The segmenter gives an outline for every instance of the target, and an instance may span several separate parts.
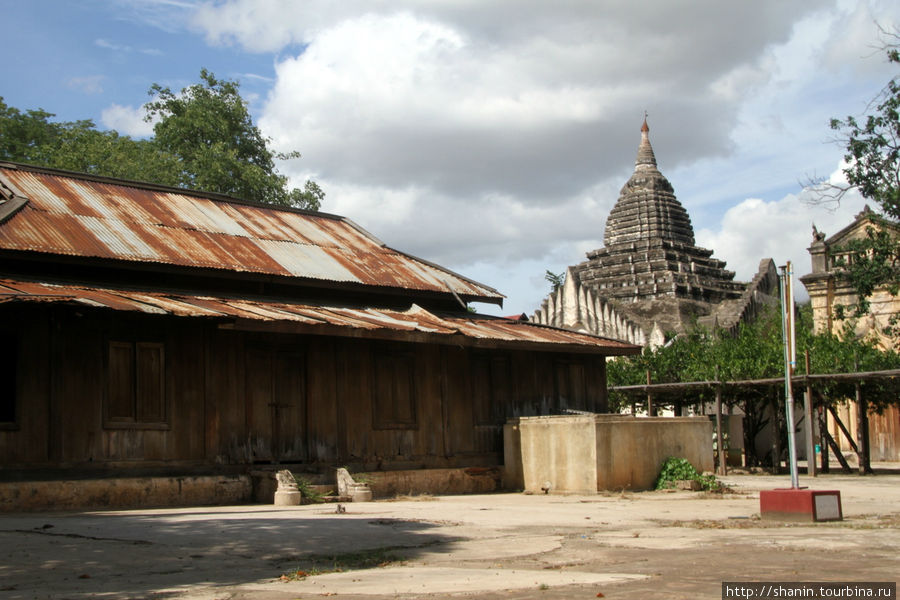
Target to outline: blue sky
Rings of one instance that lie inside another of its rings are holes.
[[[807,272],[811,224],[830,234],[841,228],[862,208],[862,200],[851,198],[835,210],[806,205],[801,180],[840,173],[841,147],[829,142],[828,118],[860,113],[895,71],[877,50],[880,26],[889,30],[900,21],[898,3],[878,0],[827,0],[724,3],[717,0],[635,3],[622,0],[556,3],[533,0],[376,1],[196,0],[5,1],[0,50],[5,58],[0,96],[18,109],[43,108],[64,120],[91,119],[99,126],[138,136],[149,132],[140,109],[153,82],[178,90],[197,81],[202,67],[222,78],[239,80],[256,122],[279,150],[299,150],[303,158],[279,165],[297,186],[311,176],[326,190],[325,211],[346,215],[394,247],[424,257],[499,289],[509,297],[502,313],[534,312],[548,289],[542,275],[582,261],[586,251],[602,246],[604,222],[633,166],[643,112],[649,111],[650,135],[660,167],[691,216],[699,246],[710,248],[746,281],[762,258],[796,262],[798,275]]]
[[[235,47],[207,44],[202,35],[191,32],[189,3],[174,3],[108,2],[104,0],[32,0],[28,2],[4,1],[5,32],[0,41],[3,54],[14,59],[5,61],[2,94],[7,103],[18,108],[43,108],[63,120],[93,119],[100,126],[102,111],[112,105],[133,106],[148,100],[147,91],[154,82],[177,90],[198,81],[200,69],[204,67],[221,77],[240,80],[245,98],[263,97],[274,79],[274,57],[272,53],[249,53]]]

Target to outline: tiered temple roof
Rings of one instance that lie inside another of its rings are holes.
[[[773,303],[777,288],[777,273],[770,258],[761,261],[759,271],[750,284],[734,281],[734,272],[725,269],[725,262],[712,257],[712,251],[695,245],[694,233],[689,215],[676,198],[672,185],[659,170],[649,138],[649,127],[644,119],[634,172],[621,190],[620,195],[607,220],[604,238],[604,247],[587,253],[587,260],[569,269],[566,286],[551,294],[534,316],[534,321],[626,339],[634,343],[655,345],[661,342],[663,332],[683,332],[695,322],[711,327],[733,328],[744,318],[752,318],[760,306]],[[593,303],[580,300],[594,298]]]
[[[641,129],[642,137],[637,156],[634,173],[622,189],[619,197],[607,220],[604,239],[605,247],[589,252],[586,261],[576,266],[576,274],[583,285],[596,290],[602,296],[624,302],[633,302],[666,297],[675,297],[713,303],[740,297],[747,285],[733,281],[734,272],[725,269],[725,262],[711,257],[713,251],[696,246],[690,216],[676,198],[672,185],[659,170],[649,138],[649,128],[645,120]]]

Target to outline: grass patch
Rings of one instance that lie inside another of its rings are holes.
[[[884,529],[900,529],[900,513],[883,515],[864,515],[839,521],[813,522],[789,522],[773,520],[763,520],[757,515],[744,519],[738,519],[708,520],[704,519],[688,520],[669,520],[653,519],[652,521],[662,527],[679,527],[701,529],[764,529],[813,527],[818,528],[867,530]]]
[[[281,575],[280,580],[285,581],[299,581],[311,576],[348,571],[380,568],[403,562],[402,558],[393,553],[399,548],[387,547],[349,553],[328,555],[313,555],[303,558],[296,568]]]
[[[384,499],[382,500],[387,502],[404,501],[424,502],[425,501],[437,501],[439,498],[427,493],[414,495],[408,494],[403,495],[399,494],[393,497]]]

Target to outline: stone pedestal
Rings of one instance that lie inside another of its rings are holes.
[[[373,496],[372,490],[370,488],[367,484],[354,483],[347,488],[348,495],[352,502],[367,502],[372,500]]]
[[[302,495],[299,490],[277,490],[274,495],[274,504],[277,506],[296,506],[301,504]]]
[[[276,473],[276,479],[278,483],[278,487],[274,495],[274,504],[282,506],[295,506],[301,504],[302,494],[299,490],[295,479],[289,470],[283,470]]]
[[[373,496],[368,484],[356,482],[345,468],[338,468],[336,472],[336,479],[338,495],[344,497],[349,497],[352,502],[358,502],[371,501]]]

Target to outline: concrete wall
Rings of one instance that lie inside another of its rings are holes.
[[[20,512],[54,510],[119,509],[173,506],[224,505],[245,503],[251,499],[251,481],[248,475],[230,476],[136,477],[64,480],[0,482],[0,512]]]
[[[597,416],[597,471],[598,489],[608,490],[621,489],[653,489],[663,463],[670,456],[687,459],[700,472],[714,470],[712,443],[713,423],[705,417],[643,418],[610,416]]]
[[[700,472],[714,469],[712,442],[713,423],[706,417],[644,418],[616,415],[580,415],[573,416],[523,417],[510,422],[504,430],[506,457],[504,484],[507,488],[539,493],[549,484],[550,491],[568,493],[594,493],[600,490],[633,489],[652,489],[665,458],[671,456],[687,458]]]
[[[552,491],[564,491],[576,493],[593,493],[598,489],[597,469],[591,466],[597,464],[596,427],[593,416],[547,416],[520,418],[518,426],[523,490],[538,492],[549,482]]]
[[[411,495],[490,493],[498,491],[500,476],[500,468],[459,468],[457,469],[429,469],[394,471],[383,471],[363,473],[363,478],[368,484],[375,498],[388,498],[396,496]]]

